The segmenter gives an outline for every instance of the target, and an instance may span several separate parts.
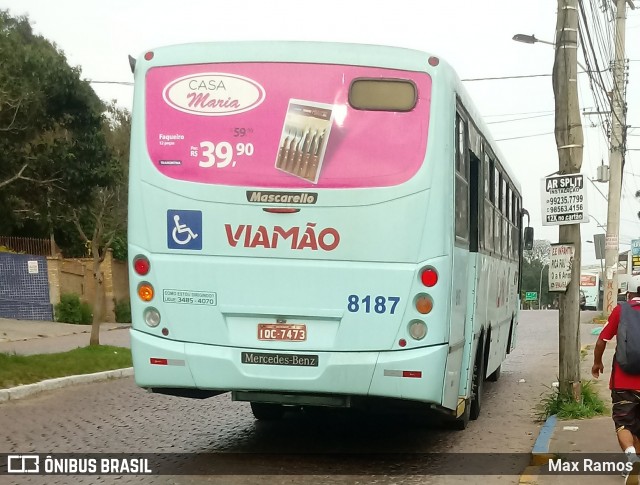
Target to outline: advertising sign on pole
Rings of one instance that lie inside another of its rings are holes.
[[[589,218],[587,208],[587,201],[586,188],[584,184],[584,176],[581,174],[569,174],[565,175],[558,175],[546,177],[541,180],[542,222],[543,225],[555,225],[572,224],[589,222]]]
[[[568,286],[571,281],[571,273],[575,249],[574,244],[552,244],[550,250],[549,277],[549,292],[566,292]]]
[[[632,275],[640,275],[640,239],[635,239],[631,241],[632,261]]]
[[[619,246],[618,243],[618,236],[614,234],[607,234],[605,240],[605,248],[606,250],[610,249],[614,249],[617,250]]]

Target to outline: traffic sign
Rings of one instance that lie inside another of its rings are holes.
[[[525,295],[525,301],[536,301],[537,299],[537,292],[526,292]]]

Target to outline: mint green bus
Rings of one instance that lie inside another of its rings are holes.
[[[203,399],[229,390],[234,400],[250,402],[255,419],[277,419],[288,409],[310,406],[365,407],[377,404],[405,404],[439,412],[460,429],[480,414],[483,381],[498,379],[503,361],[516,343],[524,234],[521,189],[452,68],[438,57],[412,50],[380,46],[300,42],[230,42],[170,46],[151,50],[130,63],[136,75],[131,144],[128,234],[132,315],[131,341],[136,384],[158,393]]]

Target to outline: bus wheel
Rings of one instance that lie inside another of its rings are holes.
[[[481,409],[485,365],[484,350],[484,346],[481,338],[477,349],[473,371],[472,384],[472,393],[470,407],[470,419],[475,420],[479,417]]]
[[[252,412],[256,420],[278,420],[282,418],[284,414],[284,407],[278,404],[255,402],[250,402],[251,406]]]
[[[500,377],[501,373],[501,365],[486,379],[489,381],[493,382],[497,382]]]

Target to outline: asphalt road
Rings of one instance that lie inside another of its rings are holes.
[[[409,415],[365,415],[350,413],[294,414],[279,422],[255,422],[247,403],[232,402],[228,394],[201,401],[151,394],[139,389],[130,378],[63,389],[23,400],[0,404],[0,452],[41,453],[168,453],[157,460],[176,473],[189,470],[202,475],[158,476],[56,476],[0,476],[0,483],[66,484],[75,483],[241,484],[342,483],[476,483],[478,477],[456,474],[475,467],[468,453],[513,453],[497,456],[502,474],[483,477],[485,483],[517,483],[519,474],[526,464],[541,423],[535,421],[536,406],[558,374],[558,312],[544,311],[522,311],[516,349],[503,365],[502,376],[497,383],[486,382],[482,415],[464,431],[451,431]],[[595,325],[583,324],[581,328],[582,344],[592,343],[597,338],[590,334]],[[217,453],[213,456],[177,455],[180,453]],[[583,321],[589,320],[596,312],[582,312]],[[445,453],[433,457],[428,453]]]

